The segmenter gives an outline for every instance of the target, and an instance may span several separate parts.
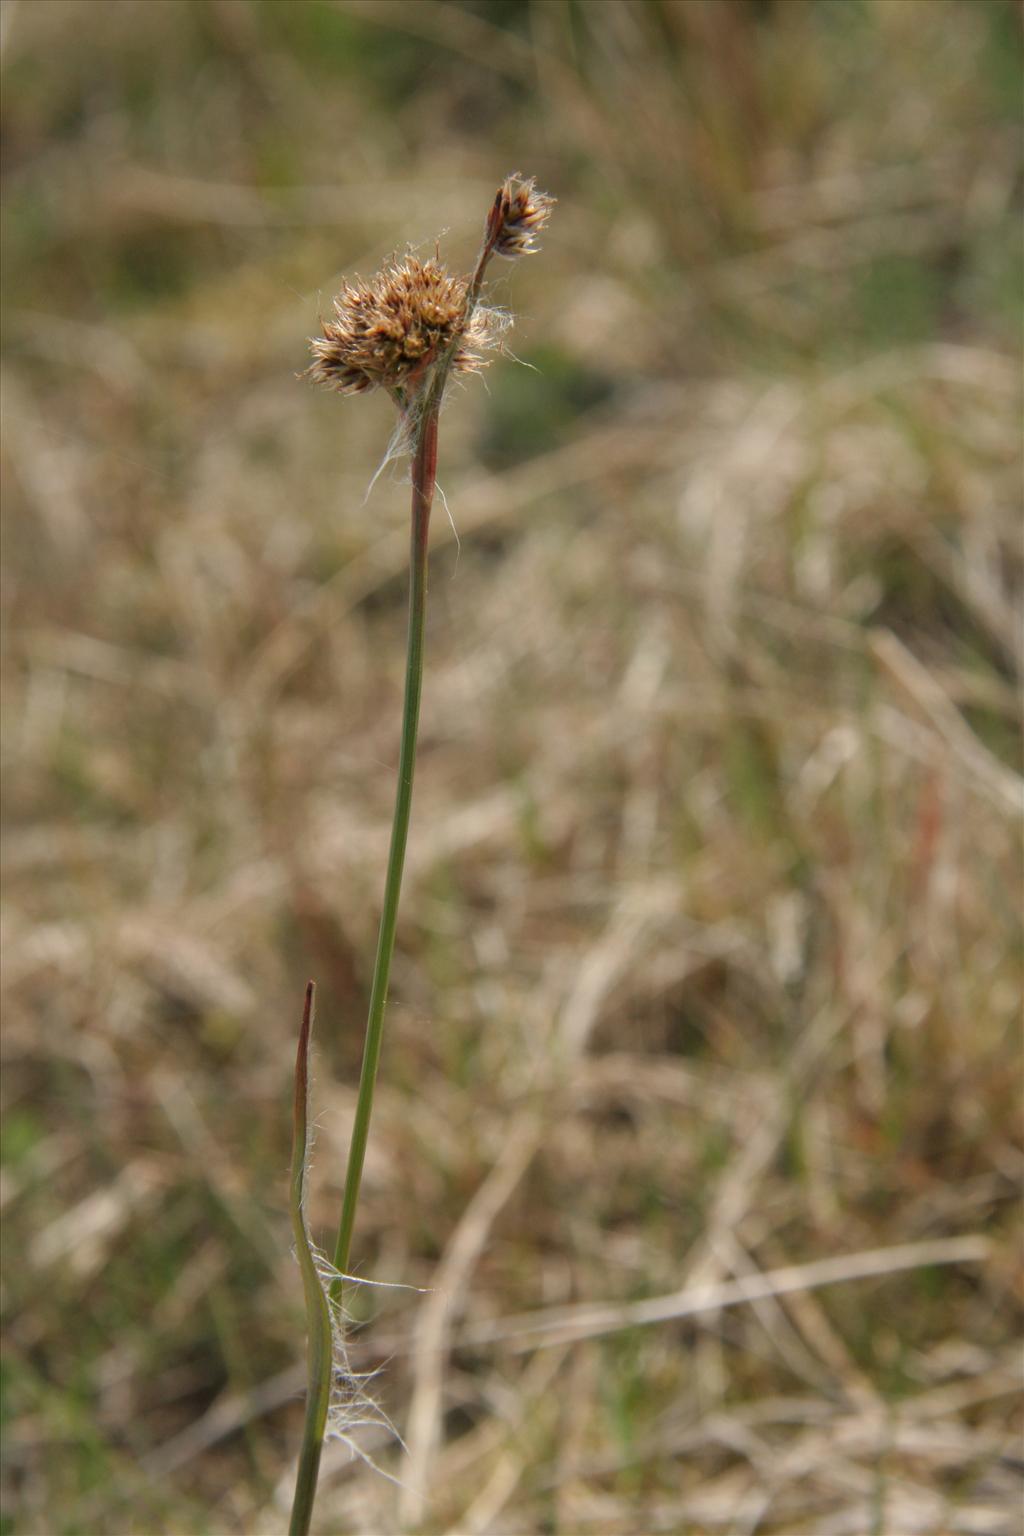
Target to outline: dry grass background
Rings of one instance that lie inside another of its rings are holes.
[[[382,1074],[355,1250],[364,1275],[418,1290],[365,1290],[353,1350],[408,1447],[370,1432],[363,1444],[403,1489],[340,1453],[326,1460],[318,1528],[369,1533],[768,1533],[1009,1536],[1020,1529],[1018,1279],[1020,914],[1019,7],[1001,0],[310,2],[8,1],[4,8],[4,943],[5,1533],[273,1532],[282,1528],[301,1420],[302,1310],[285,1209],[291,1064],[306,974],[320,982],[314,1226],[333,1226],[352,1111],[396,760],[403,651],[407,492],[397,473],[362,498],[391,428],[387,401],[319,398],[294,377],[336,278],[446,228],[445,255],[468,265],[493,185],[519,167],[561,198],[544,252],[497,289],[519,316],[511,361],[453,397],[443,423],[441,481],[462,543],[436,513],[421,767]]]

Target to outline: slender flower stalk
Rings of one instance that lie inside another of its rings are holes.
[[[436,405],[425,410],[417,423],[413,461],[409,607],[406,673],[398,777],[383,906],[372,986],[355,1120],[352,1133],[340,1221],[333,1261],[338,1274],[332,1283],[332,1299],[339,1299],[342,1275],[347,1272],[381,1047],[388,980],[393,952],[400,890],[409,829],[423,670],[423,646],[427,583],[427,554],[429,523],[436,474],[438,409]]]
[[[399,407],[399,441],[410,450],[412,492],[409,599],[406,671],[397,788],[362,1065],[338,1231],[327,1292],[300,1212],[306,1166],[306,1060],[311,1019],[311,991],[307,996],[297,1071],[292,1215],[306,1295],[310,1377],[305,1428],[289,1536],[306,1536],[311,1518],[334,1366],[325,1346],[325,1312],[333,1341],[344,1278],[348,1269],[383,1036],[384,1017],[409,828],[422,685],[429,523],[436,480],[438,421],[447,385],[452,374],[477,372],[486,365],[485,352],[497,344],[508,317],[480,302],[485,274],[492,256],[514,259],[534,252],[536,236],[547,222],[554,200],[536,189],[535,182],[512,175],[499,188],[489,213],[474,270],[468,280],[452,276],[436,259],[422,262],[411,256],[390,263],[370,282],[347,283],[334,302],[334,316],[311,343],[313,362],[308,372],[315,382],[348,395],[382,386]]]

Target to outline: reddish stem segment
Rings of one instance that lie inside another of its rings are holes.
[[[412,518],[414,543],[418,540],[425,547],[427,541],[436,477],[438,445],[438,408],[429,409],[422,423],[412,470]]]

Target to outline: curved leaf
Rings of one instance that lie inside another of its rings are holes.
[[[333,1362],[333,1337],[329,1304],[320,1279],[305,1220],[304,1196],[310,1144],[308,1117],[309,1084],[308,1057],[314,1010],[315,988],[311,981],[307,986],[296,1059],[290,1209],[296,1252],[302,1277],[307,1318],[307,1353],[308,1381],[305,1423],[289,1532],[291,1536],[306,1536],[310,1525],[331,1393]]]

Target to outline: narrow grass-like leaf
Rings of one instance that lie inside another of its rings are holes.
[[[308,1377],[306,1412],[289,1536],[306,1536],[311,1520],[331,1392],[333,1365],[333,1339],[329,1304],[319,1274],[305,1219],[304,1194],[310,1143],[308,1124],[309,1077],[308,1064],[315,994],[312,981],[307,986],[296,1059],[290,1209],[296,1252],[302,1277],[307,1319],[307,1355]]]

